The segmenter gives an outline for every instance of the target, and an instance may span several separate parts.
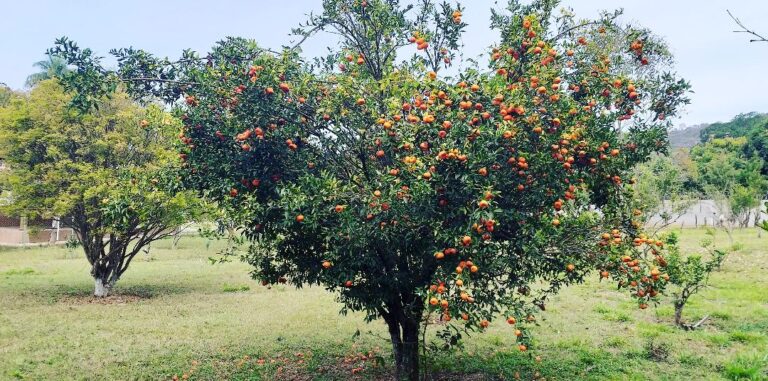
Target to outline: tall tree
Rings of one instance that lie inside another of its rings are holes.
[[[47,60],[37,61],[33,66],[39,69],[39,71],[27,77],[25,85],[31,87],[45,80],[56,78],[62,78],[65,73],[69,71],[66,61],[59,57],[49,55]]]
[[[86,108],[100,95],[122,83],[136,97],[158,96],[175,103],[184,125],[180,148],[186,165],[185,184],[218,203],[253,243],[248,259],[264,283],[320,284],[337,293],[345,309],[366,312],[368,320],[383,318],[389,329],[398,378],[419,379],[419,335],[432,316],[449,322],[439,336],[451,345],[467,330],[482,330],[501,313],[509,324],[520,324],[520,350],[531,344],[525,328],[544,307],[548,297],[566,285],[579,282],[596,269],[632,292],[642,309],[663,289],[667,279],[654,261],[662,243],[646,239],[632,213],[628,192],[632,166],[665,149],[668,121],[686,101],[687,83],[655,68],[654,63],[668,61],[664,45],[648,31],[617,23],[618,14],[606,13],[599,20],[581,21],[568,13],[555,18],[556,0],[537,0],[526,6],[512,0],[505,11],[493,13],[492,26],[500,31],[500,40],[488,53],[490,68],[459,68],[455,78],[439,74],[460,47],[463,7],[423,0],[412,6],[401,6],[397,0],[325,0],[323,10],[295,31],[303,40],[324,29],[342,37],[339,50],[308,65],[294,48],[273,54],[249,40],[228,37],[203,56],[188,51],[174,63],[134,48],[113,51],[121,65],[117,72],[105,69],[91,51],[62,38],[51,52],[65,56],[81,72],[64,80],[75,93],[74,105]]]
[[[106,296],[142,248],[172,233],[174,227],[190,219],[194,199],[180,190],[172,164],[176,157],[167,143],[178,126],[157,107],[142,110],[123,94],[116,94],[110,99],[99,99],[100,108],[85,114],[77,113],[69,107],[71,96],[66,95],[55,79],[39,82],[29,94],[15,95],[6,107],[0,108],[0,157],[4,157],[10,169],[3,172],[0,181],[11,193],[11,204],[3,207],[6,213],[49,218],[60,215],[65,224],[72,227],[81,242],[95,282],[94,296]]]

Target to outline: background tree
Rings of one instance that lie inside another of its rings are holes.
[[[737,223],[743,227],[749,226],[752,215],[758,210],[768,188],[768,180],[762,174],[764,163],[762,159],[756,156],[749,157],[744,153],[747,142],[747,137],[732,138],[728,137],[712,139],[703,144],[692,147],[691,156],[697,168],[696,173],[696,181],[703,192],[707,197],[716,200],[719,204],[718,208],[726,221],[731,224]],[[759,218],[759,213],[754,214]]]
[[[61,216],[64,223],[75,231],[91,266],[91,274],[95,280],[94,296],[107,296],[113,286],[126,270],[137,253],[151,242],[167,236],[175,226],[191,219],[192,197],[180,191],[175,172],[170,169],[175,157],[167,144],[178,125],[158,108],[142,110],[123,94],[114,94],[110,100],[99,99],[99,109],[82,115],[69,108],[71,99],[54,79],[38,83],[30,93],[16,95],[6,107],[0,108],[0,156],[6,159],[11,170],[3,172],[0,181],[11,193],[11,204],[4,208],[6,213],[47,218]]]
[[[56,78],[62,78],[65,73],[69,71],[66,61],[59,57],[49,55],[47,60],[37,61],[33,66],[41,70],[27,77],[25,85],[31,87],[45,80]]]
[[[489,68],[461,68],[455,77],[439,75],[434,55],[454,57],[462,25],[462,8],[425,1],[404,7],[394,0],[327,0],[321,13],[294,31],[303,41],[322,29],[341,36],[341,46],[327,58],[307,65],[295,48],[271,53],[249,40],[227,37],[203,57],[187,50],[175,63],[136,49],[114,50],[120,66],[117,72],[104,69],[98,57],[63,38],[50,53],[63,56],[79,70],[65,77],[65,86],[74,92],[73,105],[89,109],[100,96],[121,85],[137,98],[160,97],[175,103],[184,128],[180,146],[187,171],[184,183],[218,204],[253,243],[247,259],[263,283],[319,284],[337,293],[345,311],[364,311],[369,320],[383,318],[389,328],[397,374],[414,380],[419,378],[418,340],[430,314],[447,323],[439,336],[451,345],[467,330],[482,330],[499,314],[510,324],[519,324],[520,350],[531,345],[524,326],[535,322],[548,297],[564,286],[581,281],[595,269],[630,290],[644,309],[664,287],[667,277],[654,261],[663,243],[645,238],[632,212],[629,180],[633,166],[666,149],[667,121],[687,99],[688,84],[650,64],[668,62],[664,45],[648,31],[620,24],[615,13],[584,22],[571,15],[555,17],[557,1],[509,2],[507,10],[494,13],[492,24],[501,34],[500,42],[488,52]],[[416,57],[398,58],[410,43]],[[605,39],[618,40],[623,49],[607,48]]]
[[[665,155],[656,155],[647,162],[638,165],[635,169],[635,177],[637,184],[635,188],[635,194],[638,199],[638,211],[644,214],[647,227],[653,227],[652,235],[678,220],[694,202],[694,198],[686,186],[689,182],[689,175],[683,167],[679,165],[672,157]]]

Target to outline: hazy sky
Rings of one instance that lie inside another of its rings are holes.
[[[26,76],[35,70],[31,64],[44,58],[44,51],[53,44],[55,38],[65,35],[105,56],[110,48],[133,46],[164,56],[177,57],[185,47],[204,52],[216,41],[226,36],[241,36],[255,39],[263,46],[277,48],[291,41],[290,29],[305,19],[304,14],[320,8],[321,0],[244,1],[222,0],[141,0],[119,1],[75,0],[0,0],[3,27],[0,37],[0,80],[13,88],[22,88]],[[636,22],[650,28],[667,40],[676,56],[678,73],[691,81],[695,94],[680,121],[687,124],[728,120],[737,113],[752,111],[768,112],[768,97],[764,93],[768,86],[768,43],[748,43],[748,35],[732,33],[735,27],[725,12],[728,8],[754,29],[768,36],[768,0],[565,0],[563,4],[574,8],[578,16],[594,17],[600,9],[625,8],[624,20]],[[498,37],[488,30],[489,9],[494,6],[495,0],[464,0],[467,9],[463,19],[470,25],[463,39],[468,57],[477,56]],[[320,54],[331,39],[319,37],[304,45],[307,55]]]

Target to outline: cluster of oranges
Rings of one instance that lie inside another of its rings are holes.
[[[635,40],[637,41],[633,41],[630,45],[630,49],[642,65],[647,65],[649,63],[648,58],[644,56],[643,51],[644,45],[643,41],[639,40]]]
[[[416,44],[417,50],[425,50],[429,47],[429,43],[427,42],[425,38],[420,36],[420,33],[416,32],[414,32],[412,36],[407,40],[410,42]]]

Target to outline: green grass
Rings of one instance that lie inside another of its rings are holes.
[[[361,314],[338,315],[340,305],[322,288],[310,287],[299,290],[284,286],[262,287],[248,277],[249,267],[241,263],[209,264],[221,244],[198,238],[184,238],[175,252],[168,241],[153,245],[150,257],[140,255],[118,284],[115,296],[105,303],[90,299],[92,284],[86,259],[61,248],[0,249],[0,379],[48,380],[158,380],[185,375],[198,380],[383,379],[390,367],[390,354],[383,322],[364,323]],[[525,380],[537,375],[550,380],[741,380],[768,380],[768,237],[759,238],[756,230],[737,231],[734,239],[744,245],[741,251],[728,257],[720,272],[713,275],[710,288],[693,297],[683,316],[690,321],[711,315],[699,330],[688,332],[673,327],[671,309],[668,304],[642,311],[612,285],[594,280],[565,290],[550,303],[533,330],[535,349],[526,353],[517,352],[512,328],[499,318],[485,333],[468,338],[462,351],[440,352],[430,356],[429,367],[447,379],[513,379],[517,373]],[[680,243],[687,250],[695,250],[705,233],[700,230],[683,230]]]

